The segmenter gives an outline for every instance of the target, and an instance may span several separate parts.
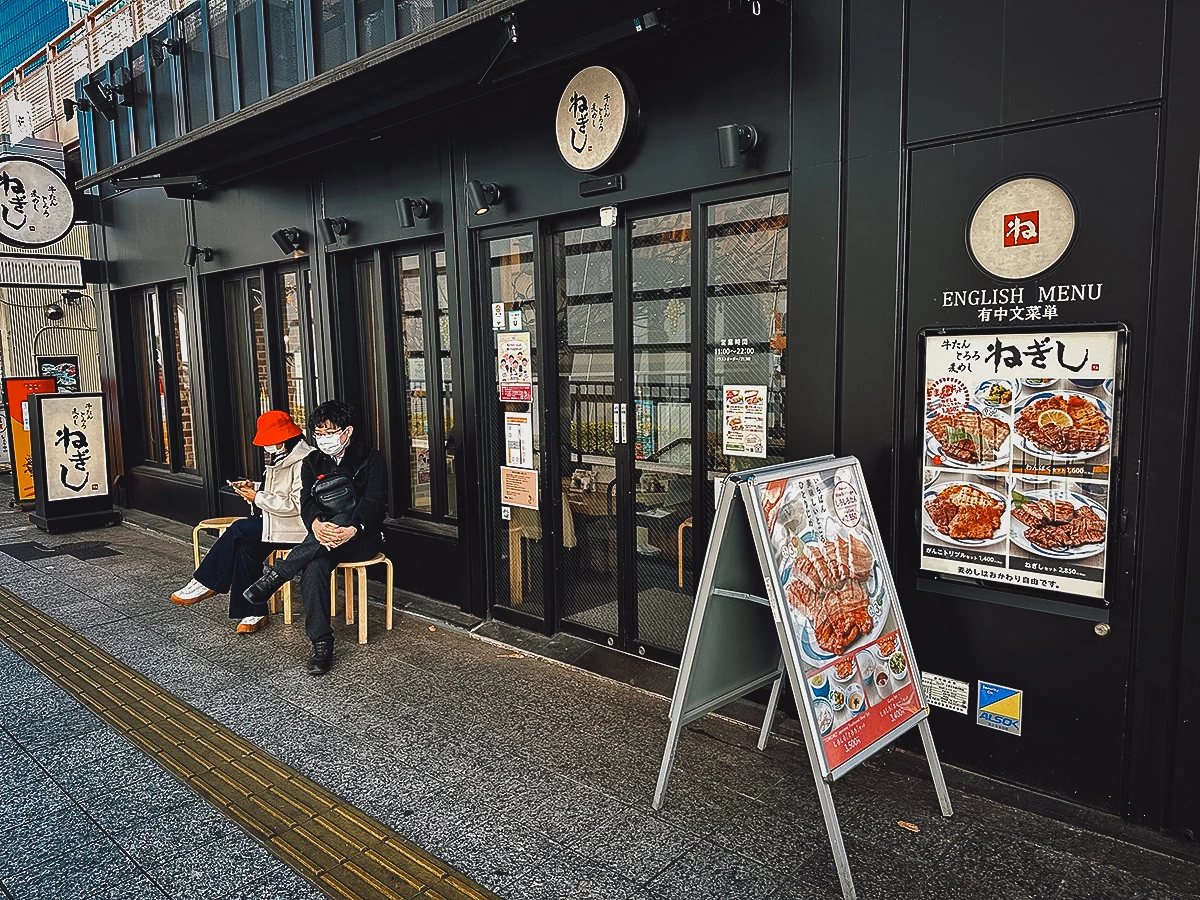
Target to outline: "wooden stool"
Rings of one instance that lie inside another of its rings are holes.
[[[281,599],[285,618],[285,624],[292,624],[291,593],[291,581],[289,580],[268,600],[270,613],[277,614],[280,610],[280,603]],[[289,550],[285,549],[271,551],[266,562],[271,565],[287,557]]]
[[[337,615],[337,599],[336,578],[338,569],[343,570],[344,578],[346,624],[355,624],[355,601],[353,585],[353,570],[357,570],[358,579],[358,608],[359,644],[367,643],[367,588],[366,569],[373,565],[382,564],[387,567],[385,603],[386,607],[386,629],[393,630],[393,564],[383,553],[379,553],[373,558],[361,561],[340,563],[331,573],[330,585],[331,603],[331,617]],[[285,623],[291,624],[292,618],[290,586],[285,586],[283,596]]]
[[[216,531],[218,538],[234,523],[244,518],[239,516],[210,518],[202,520],[193,530],[194,568],[198,568],[200,563],[199,533],[203,531]]]

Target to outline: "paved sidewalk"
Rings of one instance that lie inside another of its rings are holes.
[[[335,669],[321,680],[302,671],[308,649],[300,623],[286,628],[280,619],[255,636],[235,636],[222,597],[182,609],[168,602],[169,593],[191,574],[191,547],[130,526],[55,537],[36,532],[21,513],[0,509],[0,585],[507,899],[681,900],[722,897],[815,900],[840,897],[802,744],[774,738],[765,754],[755,751],[755,731],[711,716],[685,731],[665,809],[656,815],[649,806],[666,731],[665,699],[403,614],[387,633],[381,608],[371,608],[369,645],[358,646],[352,629],[339,624]],[[0,646],[0,882],[12,897],[298,898],[322,896],[6,648]],[[1200,895],[1200,866],[956,791],[954,819],[941,819],[929,779],[908,776],[882,758],[857,770],[834,787],[861,898],[1130,898],[1168,900]]]

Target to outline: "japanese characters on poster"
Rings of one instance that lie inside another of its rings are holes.
[[[501,503],[506,506],[516,506],[535,510],[539,508],[538,474],[537,470],[513,468],[502,466],[500,470],[501,490]]]
[[[533,453],[533,429],[532,414],[528,412],[517,413],[505,411],[504,416],[506,456],[506,464],[511,467],[530,469],[534,468]]]
[[[40,377],[53,378],[57,385],[57,391],[61,393],[68,392],[77,393],[81,390],[79,378],[79,356],[37,356],[36,361]]]
[[[1119,335],[1118,331],[995,333],[926,336],[923,423],[921,569],[1098,599],[1104,596],[1114,431]]]
[[[766,445],[766,411],[768,391],[768,386],[724,385],[723,390],[723,431],[722,452],[726,455],[765,458],[767,454]]]
[[[920,715],[924,709],[894,587],[857,465],[848,465],[844,464],[755,486],[770,544],[772,571],[778,579],[786,611],[784,619],[813,722],[827,766],[832,772]]]
[[[107,454],[103,412],[99,395],[56,394],[38,399],[42,428],[42,448],[45,458],[46,500],[50,502],[77,499],[89,496],[103,496],[109,494]]]
[[[30,436],[30,399],[32,395],[56,392],[56,382],[50,378],[14,378],[4,379],[5,397],[9,428],[9,446],[14,482],[14,493],[18,501],[32,501],[35,497],[32,452]]]
[[[528,332],[506,332],[497,335],[497,365],[499,396],[500,402],[532,402],[532,360],[530,336]]]

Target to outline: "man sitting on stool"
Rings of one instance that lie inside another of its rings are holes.
[[[381,525],[386,513],[387,469],[382,455],[362,441],[354,441],[353,408],[341,401],[326,401],[313,412],[314,433],[318,451],[308,455],[302,466],[301,514],[311,533],[281,561],[264,568],[264,576],[244,591],[247,602],[261,605],[284,584],[301,573],[300,589],[305,609],[307,635],[314,647],[306,668],[310,675],[323,675],[331,669],[333,653],[333,635],[330,611],[330,574],[339,563],[363,561],[376,556],[382,543]],[[344,486],[345,490],[323,491],[328,486]],[[351,486],[341,478],[348,475]]]

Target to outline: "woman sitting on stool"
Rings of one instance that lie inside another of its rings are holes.
[[[263,448],[268,460],[262,485],[248,481],[231,482],[234,491],[263,513],[236,521],[219,537],[187,584],[171,595],[175,604],[190,605],[218,593],[230,593],[230,618],[239,620],[236,630],[240,633],[253,633],[268,624],[268,615],[259,613],[243,596],[245,589],[260,577],[263,563],[272,551],[297,545],[309,534],[301,515],[301,463],[314,449],[302,439],[302,431],[286,411],[272,410],[259,416],[254,444]]]

